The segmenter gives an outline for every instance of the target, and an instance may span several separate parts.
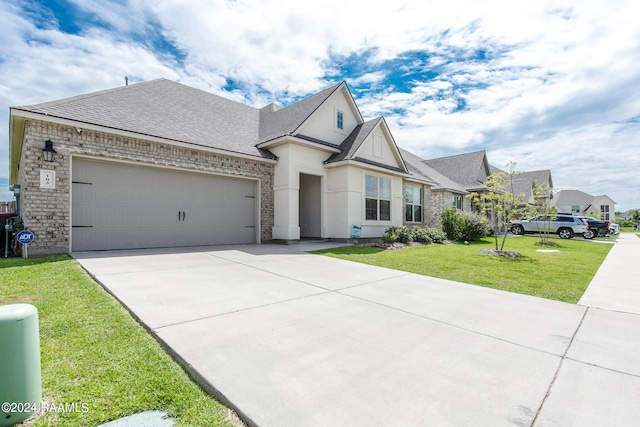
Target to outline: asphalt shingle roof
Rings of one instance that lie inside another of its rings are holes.
[[[368,136],[382,119],[381,117],[367,121],[357,126],[351,133],[340,145],[342,151],[331,156],[325,163],[328,163],[336,162],[347,159],[352,159],[358,149]]]
[[[486,158],[486,152],[482,150],[475,152],[467,153],[439,158],[425,160],[424,163],[430,167],[453,181],[462,185],[465,189],[470,191],[477,190],[483,190],[487,188],[484,183],[477,180]]]
[[[459,193],[466,194],[467,192],[464,187],[438,172],[426,164],[422,158],[404,149],[400,148],[400,152],[410,173],[417,178],[435,184],[433,188],[435,190],[448,190]]]
[[[594,200],[594,196],[591,195],[578,190],[562,190],[555,194],[552,200],[552,204],[555,206],[568,206],[573,205],[588,206],[592,204]]]
[[[525,172],[518,176],[514,181],[514,185],[513,194],[518,195],[524,193],[525,195],[525,200],[529,200],[533,195],[533,186],[537,187],[545,183],[548,185],[548,190],[552,190],[551,171],[547,169],[547,170]]]
[[[256,148],[259,136],[260,110],[210,93],[164,79],[150,81],[31,106],[14,107],[17,109],[104,127],[120,130],[234,152],[262,157],[273,158],[272,154],[267,151]]]
[[[265,158],[276,158],[269,150],[257,148],[258,144],[286,135],[295,135],[302,124],[335,92],[346,86],[344,81],[283,108],[271,103],[260,110],[232,100],[165,79],[158,79],[150,81],[34,105],[13,107],[14,110],[20,110],[102,127],[206,147]],[[313,141],[343,150],[331,156],[326,163],[349,159],[374,164],[370,161],[355,157],[359,147],[384,118],[378,117],[358,125],[339,146],[318,140]],[[412,161],[407,166],[411,174],[427,182],[437,183],[436,189],[444,188],[463,193],[467,192],[463,185],[435,170],[418,157],[402,149],[399,156]],[[374,163],[375,165],[395,171],[404,172],[403,168]],[[296,136],[313,140],[305,135]]]
[[[345,83],[342,82],[290,105],[284,108],[274,110],[271,105],[260,110],[260,119],[259,142],[265,142],[283,136],[293,134],[299,127],[306,120],[337,90]]]

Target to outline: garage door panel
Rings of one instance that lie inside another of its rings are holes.
[[[252,180],[157,168],[84,159],[73,159],[73,181],[81,182],[72,185],[72,251],[91,250],[247,243],[256,243],[256,182]]]

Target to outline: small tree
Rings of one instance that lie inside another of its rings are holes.
[[[552,194],[552,190],[546,182],[534,187],[533,190],[534,204],[527,207],[526,214],[528,216],[537,216],[545,219],[537,222],[545,223],[545,227],[539,228],[540,242],[541,245],[550,245],[550,231],[549,222],[556,219],[557,207],[552,207],[549,201]]]
[[[495,248],[500,251],[504,250],[507,235],[509,226],[512,221],[522,216],[526,210],[524,203],[524,194],[514,194],[514,183],[517,178],[522,172],[515,171],[516,162],[511,162],[507,165],[509,168],[509,173],[501,172],[492,174],[485,180],[485,186],[489,187],[487,191],[476,193],[472,193],[468,196],[484,215],[492,214],[494,221],[494,225],[497,229],[494,230]],[[502,241],[500,245],[497,243],[500,230],[502,233]]]

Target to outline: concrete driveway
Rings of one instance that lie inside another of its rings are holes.
[[[77,253],[73,256],[99,281],[132,311],[208,389],[237,411],[246,422],[262,426],[389,426],[393,425],[474,426],[574,426],[637,425],[640,415],[640,316],[541,299],[308,254],[299,246],[256,245]]]

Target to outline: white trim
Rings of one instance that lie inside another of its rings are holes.
[[[323,165],[326,168],[332,168],[344,166],[352,166],[376,172],[390,175],[399,176],[408,179],[412,176],[404,172],[400,172],[391,170],[381,167],[358,161],[354,159],[348,159],[340,161],[331,163]]]
[[[373,148],[372,152],[374,157],[382,159],[384,158],[383,154],[383,150],[384,136],[374,132],[372,135],[372,140]]]
[[[343,110],[342,110],[336,106],[334,106],[334,113],[333,117],[334,123],[333,122],[334,127],[334,131],[343,135],[347,134],[346,133],[345,128],[345,118],[346,116]],[[342,128],[338,127],[338,115],[341,114],[342,116]]]
[[[374,135],[378,129],[381,131],[385,142],[391,148],[393,156],[398,164],[394,166],[409,171],[408,168],[392,135],[390,130],[387,125],[385,119],[381,116],[375,126],[371,130],[365,139],[365,141],[370,138],[370,142],[373,146],[374,140]],[[352,156],[354,158],[358,156],[360,152],[366,144],[363,142]],[[388,165],[393,166],[395,165]]]
[[[274,148],[286,144],[290,143],[302,146],[320,150],[332,153],[339,153],[342,151],[341,149],[325,145],[294,136],[290,135],[286,135],[275,139],[258,144],[257,147],[266,149],[269,148]]]
[[[424,180],[423,180],[419,178],[411,177],[413,178],[405,178],[405,181],[414,183],[419,184],[433,186],[437,185],[436,184],[436,183]]]
[[[191,143],[165,138],[114,128],[81,122],[47,115],[47,114],[34,113],[21,110],[17,110],[11,109],[11,115],[28,119],[39,120],[68,126],[126,137],[159,143],[167,144],[185,148],[196,149],[198,150],[258,161],[276,164],[277,160],[261,157],[257,155],[253,155]]]
[[[363,225],[375,225],[391,223],[393,220],[393,178],[385,174],[372,173],[372,172],[363,170],[361,171],[362,177],[362,215],[361,220]],[[385,179],[389,181],[389,199],[381,198],[379,194],[376,197],[378,204],[377,217],[380,217],[380,206],[379,204],[380,200],[389,201],[389,220],[379,220],[381,219],[371,220],[366,218],[366,202],[367,198],[373,199],[373,197],[367,197],[366,188],[367,190],[366,177],[368,176],[375,177],[377,180],[377,192],[379,193],[380,185],[379,179]]]
[[[357,124],[361,124],[365,122],[358,108],[356,103],[345,82],[343,81],[309,116],[298,126],[295,129],[292,133],[295,134],[306,125],[320,108],[323,105],[328,102],[331,98],[340,94],[346,98],[347,102],[353,113]]]
[[[424,223],[425,197],[424,186],[421,184],[406,184],[406,187],[403,182],[403,223],[415,224],[418,223]],[[420,206],[421,220],[416,222],[414,216],[414,212],[412,209],[412,215],[413,221],[406,221],[406,205],[416,206]],[[406,202],[406,192],[407,188],[418,189],[420,196],[420,204]]]

